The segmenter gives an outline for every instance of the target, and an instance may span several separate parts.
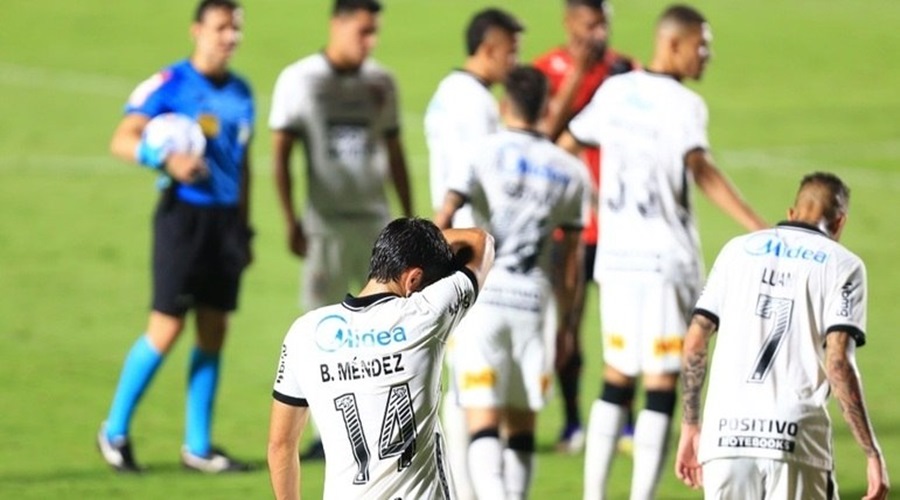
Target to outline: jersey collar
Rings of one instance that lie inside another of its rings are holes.
[[[348,293],[342,303],[345,308],[356,311],[370,307],[376,304],[400,297],[396,294],[385,292],[365,296],[355,297]]]
[[[485,80],[481,78],[472,72],[462,68],[458,68],[454,70],[460,72],[469,76],[475,80],[487,89],[490,89],[490,83]]]
[[[787,227],[792,228],[801,229],[814,232],[822,235],[828,237],[828,235],[820,228],[814,225],[799,221],[782,221],[777,224],[778,227]]]

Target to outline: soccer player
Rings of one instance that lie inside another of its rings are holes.
[[[391,218],[385,190],[385,170],[394,186],[404,214],[410,216],[412,209],[405,157],[401,140],[397,92],[393,76],[369,56],[376,45],[381,7],[377,0],[335,0],[328,41],[324,50],[301,59],[285,68],[277,78],[269,119],[272,132],[275,176],[290,251],[305,260],[301,304],[306,311],[340,300],[352,281],[364,275],[368,262],[368,249],[358,241],[372,241]],[[301,218],[294,206],[291,154],[297,141],[303,145],[307,160],[307,197]],[[387,169],[383,163],[386,151]]]
[[[212,411],[220,372],[220,355],[225,339],[230,312],[236,309],[241,273],[251,260],[250,241],[252,234],[248,221],[249,203],[249,146],[253,131],[254,109],[250,87],[243,79],[229,70],[229,63],[241,39],[242,9],[233,0],[204,0],[197,6],[190,32],[195,44],[191,56],[157,73],[137,87],[126,104],[125,114],[112,137],[111,150],[118,157],[138,163],[161,174],[165,186],[154,219],[153,274],[153,301],[146,333],[138,339],[126,357],[110,411],[97,437],[103,459],[118,471],[135,472],[140,469],[130,444],[130,423],[135,409],[161,363],[183,331],[188,310],[194,310],[198,338],[191,352],[188,380],[185,440],[180,456],[185,467],[211,473],[244,470],[248,468],[211,444]],[[203,157],[166,151],[142,141],[142,131],[151,118],[166,112],[178,112],[198,121],[207,139]]]
[[[472,17],[465,30],[466,58],[462,69],[454,70],[441,81],[427,108],[424,123],[429,157],[431,202],[435,212],[441,209],[447,189],[447,178],[452,172],[466,169],[469,150],[474,143],[497,131],[501,121],[497,103],[491,91],[492,86],[503,81],[518,59],[519,37],[524,28],[513,15],[500,9],[488,8],[477,13]],[[461,500],[471,500],[474,494],[467,475],[466,459],[468,440],[464,415],[457,405],[456,391],[452,384],[453,376],[454,343],[451,337],[446,356],[450,384],[442,409],[442,416],[448,444],[448,455],[453,468],[457,491]],[[469,206],[464,206],[454,217],[454,227],[484,226],[486,219],[472,213]]]
[[[599,145],[603,152],[598,218],[604,227],[598,246],[595,276],[599,284],[604,356],[603,388],[599,399],[593,403],[589,419],[585,463],[585,499],[603,498],[619,431],[640,374],[645,392],[645,408],[636,416],[631,499],[653,498],[664,461],[680,363],[681,346],[691,308],[700,290],[702,271],[700,244],[691,204],[691,184],[696,184],[713,203],[748,230],[764,228],[765,222],[751,209],[711,159],[707,134],[707,109],[703,99],[680,83],[685,79],[700,79],[709,57],[710,29],[704,17],[691,6],[679,5],[667,7],[657,23],[654,55],[646,71],[634,71],[606,79],[588,106],[573,119],[559,141],[573,153],[583,145]]]
[[[440,82],[427,107],[424,121],[427,146],[429,150],[430,184],[433,209],[437,212],[442,206],[447,189],[446,182],[453,171],[465,169],[469,149],[472,144],[497,131],[500,125],[499,109],[490,87],[504,81],[510,70],[514,68],[518,59],[519,35],[525,28],[512,14],[496,8],[489,8],[474,14],[466,28],[465,37],[467,57],[462,68],[454,70]],[[473,226],[476,221],[467,207],[456,214],[455,227]]]
[[[636,68],[635,62],[611,49],[608,45],[610,14],[607,0],[565,0],[564,26],[567,36],[566,44],[555,48],[540,56],[533,64],[549,78],[551,94],[549,112],[542,124],[543,130],[555,141],[571,118],[587,105],[596,90],[607,77],[626,72]],[[576,310],[572,317],[573,324],[561,330],[556,349],[555,367],[564,405],[565,423],[557,445],[558,450],[571,453],[582,451],[584,441],[578,397],[583,357],[580,334],[587,283],[586,279],[576,298]],[[597,213],[591,210],[583,235],[585,245],[584,260],[585,276],[592,277],[598,236]],[[580,156],[588,168],[594,193],[599,189],[600,150],[595,147],[587,147]],[[630,425],[626,425],[622,435],[630,435]]]
[[[803,178],[793,206],[788,211],[788,220],[773,228],[734,238],[720,251],[695,310],[685,341],[682,363],[683,421],[675,468],[677,476],[694,489],[702,485],[707,499],[782,499],[837,498],[834,469],[830,418],[826,406],[829,394],[833,393],[855,438],[867,457],[868,488],[864,499],[886,499],[889,487],[886,464],[869,419],[855,357],[856,349],[865,344],[867,293],[865,266],[860,258],[838,243],[847,220],[850,189],[836,176],[829,173],[813,173]],[[706,378],[710,338],[718,330],[718,339],[713,353],[702,426],[700,416],[701,392]]]
[[[335,0],[329,27],[329,38],[324,50],[301,59],[285,68],[277,79],[269,119],[271,131],[276,185],[286,229],[288,247],[293,254],[304,259],[300,305],[306,311],[339,301],[352,284],[365,275],[369,257],[368,250],[360,241],[372,241],[390,219],[390,209],[385,189],[388,179],[394,185],[404,216],[412,215],[412,204],[405,156],[401,139],[397,91],[393,76],[369,56],[377,42],[382,5],[376,0]],[[301,216],[295,208],[290,156],[298,142],[304,147],[306,162],[306,201]],[[307,452],[308,456],[322,458],[321,442],[315,440]]]
[[[451,229],[442,233],[429,220],[400,218],[387,225],[374,244],[367,282],[357,298],[349,295],[341,302],[311,311],[294,322],[284,340],[273,393],[268,454],[270,476],[276,499],[299,499],[300,464],[296,451],[310,411],[318,422],[327,457],[323,499],[380,498],[456,498],[445,457],[441,426],[438,418],[443,350],[449,332],[471,307],[493,261],[493,239],[480,229]]]
[[[448,227],[456,210],[468,201],[477,206],[479,213],[489,213],[489,231],[496,239],[496,261],[479,300],[455,332],[457,355],[454,374],[460,405],[464,408],[470,440],[468,451],[469,478],[478,499],[527,499],[534,458],[536,413],[544,406],[549,382],[544,339],[547,303],[554,293],[558,314],[568,317],[580,277],[581,229],[588,206],[589,184],[584,166],[537,131],[538,123],[546,111],[549,87],[545,76],[532,66],[514,69],[506,79],[501,111],[506,128],[472,147],[468,169],[452,172],[448,181],[449,190],[442,210],[435,217],[439,226]],[[561,265],[551,266],[548,243],[554,230],[564,231],[564,251]]]

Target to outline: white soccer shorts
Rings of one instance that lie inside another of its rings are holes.
[[[387,221],[376,220],[371,222],[352,224],[331,225],[328,235],[307,235],[307,252],[302,270],[300,304],[303,311],[309,311],[319,307],[340,302],[351,289],[351,284],[363,285],[366,280],[373,245],[379,233],[385,226]]]
[[[600,286],[600,305],[604,362],[627,376],[635,377],[642,373],[658,374],[679,372],[683,340],[686,331],[690,313],[696,301],[699,290],[698,284],[691,282],[674,283],[657,272],[623,272],[608,272]]]
[[[544,336],[544,321],[547,289],[524,284],[520,287],[509,289],[505,292],[498,292],[485,286],[475,305],[454,332],[454,347],[455,381],[460,405],[464,408],[512,408],[538,411],[545,405],[550,384],[550,373]],[[496,299],[505,304],[515,303],[520,307],[495,305],[491,299]]]
[[[784,500],[833,499],[838,498],[837,486],[830,471],[812,467],[807,465],[784,461],[749,457],[714,459],[702,465],[704,494],[705,500],[750,499]]]

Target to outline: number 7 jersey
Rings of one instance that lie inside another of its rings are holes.
[[[294,406],[309,406],[320,432],[326,455],[324,499],[368,498],[377,499],[455,499],[438,416],[442,362],[446,338],[475,300],[476,280],[467,270],[452,274],[405,299],[388,293],[356,298],[349,296],[340,304],[328,306],[309,312],[294,322],[285,338],[273,391],[275,400]]]
[[[813,226],[784,221],[775,228],[756,232],[733,239],[720,252],[695,311],[718,323],[718,332],[710,372],[703,418],[699,456],[701,462],[728,457],[758,457],[796,462],[827,470],[832,470],[831,422],[826,408],[829,386],[824,368],[826,336],[832,331],[848,332],[860,347],[865,341],[866,305],[866,282],[865,267],[859,258]]]

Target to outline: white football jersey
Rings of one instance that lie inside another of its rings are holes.
[[[448,179],[452,172],[465,169],[469,154],[474,145],[499,129],[500,119],[497,102],[486,84],[470,73],[462,70],[455,70],[441,81],[427,108],[424,121],[426,138],[429,155],[431,200],[435,212],[442,207],[447,188]],[[472,215],[469,207],[463,207],[454,217],[454,227],[472,226],[476,224],[483,225],[483,217]]]
[[[385,294],[355,298],[349,296],[340,304],[320,308],[304,315],[294,322],[285,338],[272,395],[285,404],[300,406],[308,405],[320,432],[326,455],[324,498],[342,500],[350,498],[395,499],[454,498],[438,414],[440,404],[441,362],[447,337],[475,300],[477,282],[470,271],[457,272],[406,298]]]
[[[695,311],[710,318],[718,324],[718,332],[711,365],[703,418],[699,456],[702,462],[724,457],[756,457],[792,461],[827,470],[832,470],[831,422],[826,408],[829,386],[824,369],[825,338],[829,332],[839,330],[851,333],[858,346],[863,344],[866,321],[866,269],[859,258],[813,226],[787,222],[775,227],[735,238],[726,245],[718,256]]]
[[[552,233],[556,228],[581,229],[588,206],[590,185],[586,168],[580,161],[541,135],[527,131],[512,129],[504,129],[471,148],[467,168],[451,172],[447,187],[469,199],[476,212],[489,214],[488,230],[495,238],[495,258],[494,265],[485,285],[484,299],[493,298],[499,300],[498,286],[503,286],[499,276],[504,273],[531,276],[545,282],[550,268],[550,251]],[[523,303],[523,294],[513,293],[509,298],[511,307],[534,308]],[[536,303],[539,310],[544,306]]]
[[[280,74],[275,86],[269,119],[270,129],[291,131],[301,138],[305,148],[307,168],[307,195],[304,216],[305,230],[312,232],[327,232],[329,220],[367,218],[380,220],[389,215],[389,207],[386,196],[387,164],[384,136],[399,133],[397,94],[393,77],[372,59],[368,60],[355,72],[337,72],[322,53],[316,53],[288,66]]]
[[[606,271],[662,271],[677,281],[689,279],[698,283],[702,267],[698,232],[691,208],[690,186],[692,178],[684,163],[686,154],[697,149],[708,149],[707,109],[701,97],[669,76],[643,71],[635,71],[608,78],[597,91],[589,104],[569,123],[569,130],[580,143],[602,146],[601,179],[599,201],[599,219],[602,225],[594,276],[602,283]]]

